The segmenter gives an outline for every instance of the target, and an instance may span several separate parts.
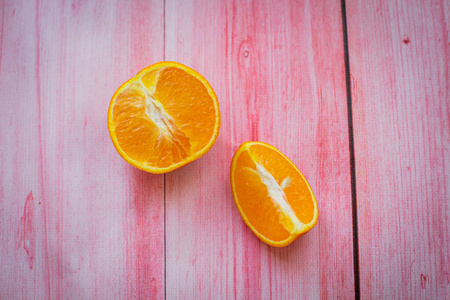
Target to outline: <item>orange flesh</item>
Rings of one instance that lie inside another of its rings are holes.
[[[304,224],[311,222],[314,216],[314,203],[312,195],[306,182],[295,167],[287,160],[272,149],[259,145],[252,145],[250,150],[256,162],[264,167],[276,180],[279,186],[285,178],[289,177],[291,181],[288,187],[284,188],[283,190],[286,195],[287,201],[292,208],[300,222]]]
[[[266,171],[272,175],[278,185],[284,193],[284,199],[292,209],[299,222],[303,224],[308,224],[313,220],[314,216],[315,208],[313,196],[306,182],[296,168],[284,157],[274,150],[265,146],[258,144],[253,144],[248,147],[247,151],[242,151],[237,159],[236,166],[234,173],[232,174],[235,188],[236,200],[248,221],[260,234],[268,239],[276,242],[285,240],[292,234],[294,234],[294,224],[290,217],[284,213],[280,206],[269,195],[269,190],[267,186],[263,181],[257,169],[256,164],[262,166]]]
[[[214,102],[203,83],[193,76],[182,69],[171,67],[166,67],[148,72],[140,77],[133,79],[129,85],[125,86],[115,99],[112,113],[118,143],[124,152],[133,160],[144,163],[150,167],[161,168],[167,167],[180,162],[203,149],[210,141],[214,134],[216,118]]]

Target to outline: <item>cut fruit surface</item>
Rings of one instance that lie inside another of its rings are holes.
[[[232,191],[236,205],[245,223],[262,241],[272,246],[282,247],[287,245],[311,229],[317,223],[318,215],[317,203],[313,193],[307,181],[295,165],[284,155],[280,151],[268,144],[260,142],[245,142],[237,150],[232,161],[230,175]]]
[[[220,115],[219,106],[216,95],[206,79],[193,69],[176,62],[160,62],[143,69],[133,78],[124,83],[115,93],[111,100],[108,113],[108,129],[115,148],[122,157],[133,166],[151,173],[166,173],[189,163],[205,154],[211,148],[218,136],[220,125]]]

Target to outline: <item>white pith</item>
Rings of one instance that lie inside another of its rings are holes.
[[[284,228],[291,233],[297,232],[302,230],[305,226],[297,217],[294,212],[292,208],[287,201],[286,195],[283,190],[288,187],[291,181],[289,176],[284,179],[280,186],[274,177],[264,167],[256,163],[256,170],[260,177],[262,182],[267,188],[269,196],[272,200],[279,208],[282,213],[291,221],[293,225],[293,229]]]
[[[167,135],[171,135],[171,132],[173,132],[173,128],[168,128],[174,123],[172,118],[165,111],[161,103],[156,100],[151,92],[147,90],[144,90],[146,94],[145,97],[145,111],[148,116],[155,124],[160,130],[163,134]]]
[[[167,112],[165,112],[164,108],[160,102],[155,99],[154,94],[156,89],[156,85],[159,79],[162,69],[161,69],[156,72],[153,85],[147,88],[143,83],[141,77],[136,82],[137,87],[143,91],[145,95],[145,111],[148,116],[155,124],[159,128],[161,132],[167,135],[171,135],[170,125],[174,124],[173,120]]]
[[[181,135],[186,136],[176,124],[172,117],[165,111],[163,105],[154,97],[155,87],[160,75],[161,69],[156,74],[154,80],[154,84],[149,89],[145,86],[140,78],[134,83],[135,87],[139,89],[144,93],[145,101],[145,111],[150,120],[157,126],[161,134],[165,136],[172,141],[174,145],[178,148],[178,151],[182,156],[184,158],[188,156],[190,152],[190,147],[185,148],[181,142],[177,137],[176,134],[179,136]]]
[[[287,177],[281,182],[280,186],[283,190],[289,186],[291,182],[291,178],[289,176]]]

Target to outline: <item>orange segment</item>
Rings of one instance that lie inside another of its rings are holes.
[[[118,89],[111,100],[108,116],[108,128],[114,145],[121,156],[129,163],[138,168],[153,173],[165,173],[180,167],[204,155],[213,145],[218,135],[220,124],[220,113],[216,95],[207,81],[197,72],[181,64],[173,62],[160,62],[144,69]]]
[[[290,160],[274,147],[265,143],[257,142],[246,142],[239,147],[233,158],[231,166],[231,183],[234,199],[240,213],[247,226],[263,241],[270,245],[280,247],[287,245],[308,231],[316,224],[318,217],[317,203],[309,185],[298,169]]]
[[[193,151],[198,151],[205,147],[209,142],[211,137],[214,133],[216,118],[215,109],[211,102],[211,98],[204,84],[196,78],[180,69],[169,68],[162,71],[157,86],[154,98],[158,99],[166,111],[173,119],[175,123],[180,125],[180,129],[188,136],[193,136],[198,137],[192,143]]]
[[[283,226],[281,218],[282,217],[277,206],[268,195],[266,187],[260,179],[260,175],[252,169],[248,168],[238,168],[235,174],[236,178],[246,178],[246,184],[238,184],[236,187],[236,195],[238,195],[239,199],[246,199],[246,201],[241,201],[240,204],[241,210],[245,213],[247,218],[250,220],[253,227],[258,228],[258,232],[262,235],[272,240],[282,240],[289,237],[289,233]],[[273,223],[273,226],[263,226],[268,222]]]

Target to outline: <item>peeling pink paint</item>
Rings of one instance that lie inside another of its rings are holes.
[[[20,248],[22,244],[28,256],[28,260],[29,268],[33,269],[34,262],[36,257],[36,239],[35,224],[34,220],[35,214],[34,198],[31,190],[26,199],[24,209],[23,215],[22,215],[18,231],[19,238],[19,242],[18,247]]]

